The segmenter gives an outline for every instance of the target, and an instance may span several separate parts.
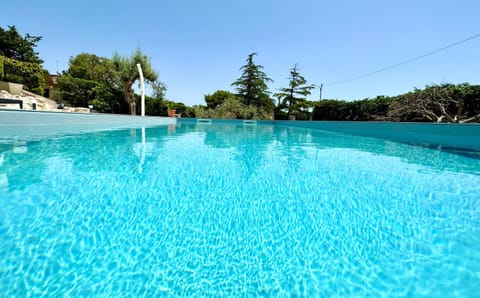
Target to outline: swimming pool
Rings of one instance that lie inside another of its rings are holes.
[[[480,160],[475,149],[467,154],[399,143],[381,139],[355,136],[322,130],[270,125],[246,125],[236,122],[222,125],[183,123],[172,126],[122,129],[21,140],[1,140],[0,145],[0,294],[7,296],[147,296],[385,296],[466,297],[480,293]]]

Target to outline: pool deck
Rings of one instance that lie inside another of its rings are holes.
[[[126,115],[91,113],[73,113],[53,112],[0,109],[0,138],[20,138],[31,135],[40,136],[45,136],[69,133],[76,133],[108,129],[132,128],[139,127],[166,125],[175,125],[177,120],[170,117],[147,117]]]

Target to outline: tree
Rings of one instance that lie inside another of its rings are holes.
[[[34,51],[34,49],[42,38],[41,36],[36,36],[27,34],[23,37],[19,34],[15,26],[8,26],[8,29],[6,30],[0,27],[0,55],[16,60],[24,62],[29,62],[38,64],[42,64],[44,62],[39,57],[37,52]]]
[[[235,119],[268,119],[269,115],[265,113],[264,109],[259,109],[254,106],[250,105],[246,105],[243,103],[243,99],[235,96],[229,96],[219,105],[215,108],[206,108],[202,106],[198,106],[194,107],[194,113],[196,117],[205,118],[212,118]]]
[[[204,98],[207,105],[207,108],[212,109],[214,109],[225,102],[227,99],[237,97],[232,93],[228,91],[221,90],[217,90],[212,94],[206,94]]]
[[[167,88],[166,84],[157,80],[158,81],[151,82],[151,85],[150,83],[153,92],[152,96],[156,99],[161,100],[165,99],[165,96]]]
[[[145,80],[152,83],[156,81],[158,77],[157,73],[152,68],[149,57],[143,54],[139,48],[129,57],[123,57],[116,53],[114,55],[112,60],[120,80],[124,93],[124,97],[129,106],[130,114],[135,116],[136,112],[136,101],[133,88],[133,84],[140,78],[136,64],[141,64],[142,69]]]
[[[61,91],[61,95],[62,101],[69,105],[77,107],[86,107],[93,101],[95,97],[95,93],[94,91],[98,85],[96,82],[79,78],[72,77],[67,75],[61,75],[58,79],[59,86]],[[97,105],[94,106],[97,108]]]
[[[274,105],[269,96],[267,82],[274,82],[262,71],[263,67],[262,65],[258,65],[253,62],[253,57],[258,54],[254,53],[251,53],[246,60],[247,64],[242,66],[240,69],[242,72],[242,76],[230,85],[235,86],[239,96],[243,99],[243,103],[247,105],[251,105],[264,108],[267,110],[273,110]]]
[[[102,57],[92,54],[85,53],[81,53],[74,57],[70,58],[68,71],[65,73],[73,77],[80,78],[87,80],[95,81],[104,83],[115,87],[119,87],[118,84],[117,74],[115,71],[115,66],[112,60],[108,58]]]
[[[300,74],[298,68],[296,63],[293,68],[292,67],[290,71],[289,82],[289,87],[281,88],[279,93],[273,95],[279,99],[279,109],[287,109],[289,115],[293,115],[304,112],[304,107],[305,109],[307,101],[306,97],[311,94],[311,90],[315,88],[313,85],[307,85],[306,79]]]
[[[392,119],[399,121],[421,121],[457,123],[480,122],[480,88],[466,84],[454,85],[450,84],[437,85],[427,86],[424,90],[416,89],[412,92],[403,95],[397,96],[391,104],[388,114]]]
[[[79,106],[86,107],[89,105],[93,105],[96,111],[122,113],[128,111],[128,106],[118,99],[122,97],[122,91],[114,65],[111,59],[86,53],[82,53],[74,57],[70,57],[69,68],[60,75],[58,80],[62,98],[63,101],[73,106]]]
[[[205,118],[241,119],[271,119],[271,112],[269,112],[264,108],[245,104],[244,98],[228,91],[218,90],[211,94],[205,95],[205,101],[208,106],[197,106],[193,108],[193,113],[196,117]]]

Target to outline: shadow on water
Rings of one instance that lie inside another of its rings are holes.
[[[441,145],[435,144],[422,143],[402,142],[402,144],[411,145],[409,146],[414,146],[427,149],[436,150],[447,153],[454,154],[469,158],[474,159],[480,160],[480,150],[450,146]]]

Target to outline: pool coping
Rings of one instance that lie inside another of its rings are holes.
[[[30,136],[50,136],[59,134],[87,132],[100,130],[142,127],[153,126],[172,125],[176,125],[176,118],[167,117],[139,116],[113,114],[83,113],[20,110],[4,109],[0,109],[0,138],[6,139],[11,138],[22,138]]]

